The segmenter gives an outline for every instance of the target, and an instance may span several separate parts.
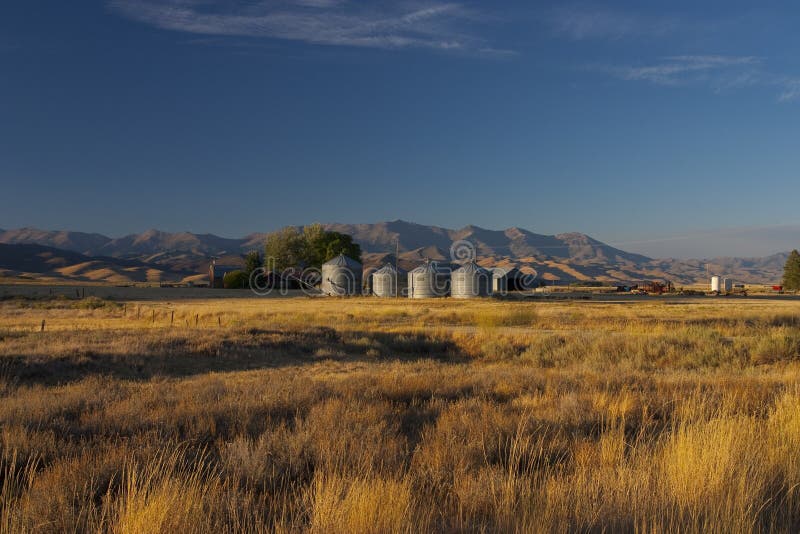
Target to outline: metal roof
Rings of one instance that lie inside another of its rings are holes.
[[[434,261],[426,260],[426,262],[409,272],[412,273],[439,273],[444,270],[438,263]]]
[[[323,266],[330,266],[347,267],[351,269],[362,269],[362,264],[355,260],[344,255],[345,254],[341,254],[323,264]]]
[[[476,262],[472,261],[465,264],[456,270],[455,273],[475,274],[479,273],[484,274],[488,274],[489,272],[488,270],[478,265]]]
[[[492,270],[494,278],[500,278],[504,277],[511,278],[519,278],[525,275],[517,268],[515,267],[507,271],[501,268],[496,268]]]
[[[390,274],[394,275],[395,274],[401,273],[404,271],[401,269],[397,269],[390,263],[386,263],[383,267],[375,271],[373,274]]]

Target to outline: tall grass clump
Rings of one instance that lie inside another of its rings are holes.
[[[624,305],[594,302],[428,301],[422,303],[376,299],[273,299],[124,303],[122,308],[22,307],[11,301],[0,303],[0,532],[570,532],[800,532],[800,401],[796,303],[717,299],[667,305],[667,298]]]

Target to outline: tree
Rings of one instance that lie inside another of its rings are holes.
[[[306,259],[309,265],[320,268],[322,264],[339,255],[339,253],[361,262],[361,250],[359,245],[353,242],[352,236],[333,231],[326,231],[320,223],[315,223],[304,228],[303,234],[306,242]]]
[[[783,279],[783,285],[786,290],[795,291],[800,290],[800,254],[797,250],[793,250],[789,255],[785,264]]]
[[[257,269],[263,266],[264,263],[261,254],[257,251],[253,250],[248,253],[245,258],[245,267],[244,272],[249,276]]]
[[[321,267],[322,264],[327,261],[325,251],[323,245],[326,233],[322,225],[318,223],[315,223],[304,227],[303,231],[303,235],[305,243],[305,251],[304,256],[310,266]]]
[[[226,289],[240,289],[247,288],[249,283],[249,276],[244,271],[236,270],[235,271],[231,271],[225,274],[223,278],[223,287]]]
[[[343,254],[361,262],[361,250],[359,245],[353,242],[352,236],[332,231],[326,231],[322,225],[317,223],[305,227],[301,233],[296,227],[288,227],[268,235],[265,247],[265,256],[268,266],[272,260],[277,271],[282,271],[291,267],[313,267],[320,268],[322,264],[338,255]]]
[[[341,254],[361,262],[361,250],[359,245],[353,242],[352,236],[332,231],[326,233],[322,241],[325,252],[325,262]]]
[[[304,261],[305,253],[305,240],[302,234],[294,227],[287,227],[267,235],[265,246],[265,260],[268,269],[273,269],[279,273],[289,268],[301,266]]]

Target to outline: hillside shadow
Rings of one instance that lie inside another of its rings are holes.
[[[7,351],[0,359],[0,378],[18,385],[59,385],[81,380],[89,376],[105,376],[127,380],[146,380],[156,377],[187,377],[213,372],[228,372],[309,365],[327,361],[342,362],[369,362],[410,361],[426,359],[454,363],[464,362],[466,358],[452,341],[437,339],[422,333],[393,333],[362,331],[339,332],[331,328],[316,328],[289,332],[264,329],[249,329],[237,331],[225,338],[197,338],[192,331],[146,342],[144,349],[128,352],[113,351],[98,344],[84,343],[73,333],[52,333],[63,343],[75,342],[76,350],[47,357],[38,351],[26,351],[23,344],[19,352]]]

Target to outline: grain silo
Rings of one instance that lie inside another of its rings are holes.
[[[721,292],[720,291],[720,277],[715,275],[711,277],[711,291],[717,293]]]
[[[452,273],[451,282],[451,293],[454,298],[466,298],[487,297],[492,293],[493,273],[490,271],[481,267],[473,261],[464,265]]]
[[[427,262],[408,273],[408,294],[409,298],[428,298],[443,297],[448,295],[450,287],[448,270],[441,267],[435,262],[425,261]]]
[[[396,269],[391,263],[387,263],[386,265],[372,274],[372,291],[375,296],[380,297],[396,297],[398,294],[398,286],[401,290],[406,286],[407,275],[404,271]]]
[[[324,294],[334,296],[340,296],[357,295],[361,293],[362,279],[362,264],[355,260],[341,254],[322,265],[322,275],[321,288]]]

